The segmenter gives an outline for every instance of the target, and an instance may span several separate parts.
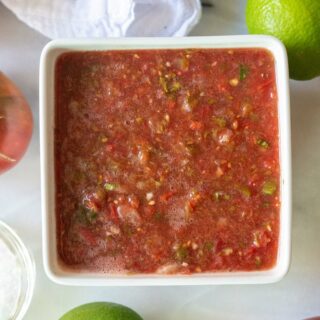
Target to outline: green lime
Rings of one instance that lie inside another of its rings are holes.
[[[290,77],[297,80],[308,80],[320,75],[320,0],[248,0],[246,10],[246,20],[249,32],[255,34],[263,34],[272,35],[280,39],[285,45],[288,53]]]
[[[61,317],[60,320],[143,320],[136,312],[129,308],[125,306],[118,304],[107,302],[96,302],[82,305],[75,308],[71,310]]]

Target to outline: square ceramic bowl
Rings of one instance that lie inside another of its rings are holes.
[[[42,208],[43,230],[43,258],[45,270],[50,279],[58,283],[68,285],[92,285],[96,286],[115,285],[194,285],[217,284],[258,284],[275,282],[281,279],[288,270],[290,258],[291,224],[291,161],[290,138],[290,118],[287,58],[285,49],[282,43],[273,37],[256,35],[252,36],[191,37],[179,38],[134,38],[94,40],[58,40],[48,43],[42,52],[40,64],[40,131]],[[275,69],[278,98],[278,108],[280,167],[280,199],[281,203],[280,216],[280,229],[277,261],[274,267],[268,270],[244,272],[218,272],[187,275],[159,275],[151,274],[129,275],[109,275],[98,273],[90,273],[66,270],[59,262],[56,241],[55,201],[54,158],[54,103],[55,97],[54,83],[55,65],[58,55],[70,51],[145,49],[168,49],[171,48],[266,48],[273,54],[275,61]]]

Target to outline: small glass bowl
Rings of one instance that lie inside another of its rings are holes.
[[[35,265],[30,253],[20,238],[14,230],[4,223],[5,222],[0,221],[0,238],[15,256],[19,265],[21,269],[20,289],[19,294],[15,303],[15,306],[12,306],[12,312],[9,319],[4,320],[22,320],[30,304],[32,297],[34,289],[35,279]]]

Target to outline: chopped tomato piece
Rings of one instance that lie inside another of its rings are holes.
[[[88,229],[82,228],[78,230],[80,231],[79,232],[80,236],[87,244],[91,246],[95,246],[97,242],[95,234],[90,230]]]
[[[171,197],[175,195],[175,192],[171,191],[169,192],[163,193],[160,197],[160,201],[168,201]]]

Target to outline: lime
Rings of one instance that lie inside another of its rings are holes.
[[[71,310],[61,317],[60,320],[143,320],[136,312],[125,306],[118,304],[107,302],[96,302],[82,305],[75,308]]]
[[[263,34],[272,35],[280,39],[286,47],[288,55],[290,77],[297,80],[308,80],[320,75],[320,0],[248,0],[246,10],[246,20],[249,32],[255,34]]]

